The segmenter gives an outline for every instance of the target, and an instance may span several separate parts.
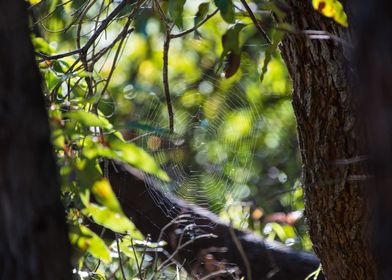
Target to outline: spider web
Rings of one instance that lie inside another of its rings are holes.
[[[256,107],[246,98],[246,94],[242,87],[237,84],[223,87],[220,80],[210,75],[205,74],[202,81],[195,79],[185,82],[171,83],[171,87],[177,94],[172,97],[174,112],[174,133],[169,132],[166,102],[154,94],[150,94],[148,101],[144,100],[142,104],[146,104],[138,118],[144,122],[135,126],[137,134],[133,141],[148,151],[169,175],[173,180],[168,184],[159,183],[160,192],[170,193],[184,200],[209,209],[217,214],[231,203],[247,196],[249,189],[246,185],[250,178],[252,165],[258,132],[262,119]],[[155,188],[148,188],[153,201],[168,215],[171,209],[163,209],[162,202],[155,192]]]

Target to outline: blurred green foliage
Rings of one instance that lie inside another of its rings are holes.
[[[112,18],[90,45],[90,40],[122,1],[96,0],[44,0],[30,2],[32,38],[43,78],[44,90],[52,126],[53,142],[57,155],[62,181],[63,202],[67,210],[70,227],[70,240],[77,250],[78,277],[85,279],[111,279],[120,275],[123,267],[128,277],[148,278],[155,274],[154,261],[146,252],[156,250],[162,246],[144,238],[124,214],[99,163],[100,158],[114,159],[131,165],[151,175],[160,178],[168,190],[180,197],[208,208],[236,226],[251,230],[271,240],[277,240],[297,248],[311,250],[311,245],[301,218],[303,209],[302,190],[299,182],[300,168],[295,131],[295,121],[290,101],[291,81],[277,49],[284,33],[274,25],[271,10],[283,17],[284,13],[270,1],[254,1],[251,6],[260,22],[273,41],[272,46],[261,36],[238,1],[132,1]],[[208,21],[185,35],[171,40],[169,52],[168,79],[174,112],[174,133],[169,131],[169,121],[162,77],[164,39],[169,26],[173,35],[199,24],[207,17]],[[118,243],[109,244],[83,225],[87,220],[119,233]],[[183,273],[169,268],[157,273],[168,276]],[[119,265],[122,254],[123,266]]]

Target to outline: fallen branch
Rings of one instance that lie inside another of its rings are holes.
[[[237,267],[237,272],[242,276],[246,275],[247,269],[242,255],[232,237],[234,231],[237,240],[241,245],[249,263],[253,279],[282,279],[302,280],[319,267],[319,260],[312,254],[294,250],[277,242],[267,241],[252,233],[231,228],[229,224],[224,223],[214,214],[202,208],[192,205],[172,196],[161,192],[153,181],[137,170],[125,165],[114,163],[108,166],[109,180],[121,203],[125,214],[129,216],[137,227],[145,236],[149,235],[152,240],[164,240],[168,243],[164,249],[174,257],[177,262],[184,263],[184,268],[191,274],[200,278],[223,271],[233,271],[233,267]],[[214,235],[214,238],[195,238],[207,234]],[[183,215],[176,222],[172,222],[177,217]],[[179,243],[188,244],[181,248]],[[208,265],[207,258],[214,266]],[[322,275],[317,279],[325,279]],[[185,229],[188,234],[183,234]]]

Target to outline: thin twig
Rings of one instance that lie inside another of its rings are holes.
[[[110,274],[112,275],[107,276],[106,280],[117,279],[115,275],[116,275],[116,274],[120,268],[120,266],[119,266]],[[122,264],[123,262],[123,265],[130,259],[127,257],[123,260]]]
[[[122,262],[121,251],[120,247],[119,242],[118,234],[116,234],[116,242],[118,255],[120,268],[122,275],[123,279],[126,280],[125,272],[123,266]]]
[[[165,37],[163,49],[163,63],[162,76],[164,88],[164,92],[167,106],[169,121],[169,129],[172,134],[174,130],[174,116],[171,98],[170,93],[168,78],[168,68],[169,52],[171,36],[171,31],[174,25],[170,27],[170,22],[163,11],[158,1],[156,0],[153,2],[157,8],[158,13],[161,19],[165,25]]]
[[[250,17],[255,26],[259,32],[264,38],[268,43],[268,44],[272,44],[272,42],[270,38],[269,38],[267,34],[261,26],[255,16],[253,12],[247,3],[246,0],[241,0],[242,5],[244,6]]]
[[[170,257],[163,262],[161,264],[158,268],[158,272],[160,270],[168,263],[178,254],[180,250],[193,243],[197,240],[199,239],[206,238],[217,238],[217,236],[211,233],[207,234],[205,234],[199,235],[191,239],[184,243],[180,246],[177,247]]]
[[[163,72],[162,70],[163,79],[164,91],[168,113],[169,121],[169,129],[172,134],[174,130],[174,116],[171,98],[170,93],[168,77],[168,62],[169,58],[170,38],[170,29],[166,30],[166,35],[163,48]]]
[[[207,275],[202,278],[199,278],[199,280],[203,280],[212,279],[210,278],[219,279],[214,277],[224,275],[230,274],[230,275],[234,273],[236,271],[233,269],[222,269],[224,270],[219,270],[211,273]]]
[[[182,214],[184,215],[180,215],[175,218],[163,227],[160,232],[157,242],[158,246],[161,241],[163,236],[163,235],[167,228],[168,228],[174,224],[182,221],[182,219],[188,218],[192,217],[188,214]],[[155,252],[154,265],[154,271],[157,272],[157,266],[158,252],[156,248]]]
[[[178,38],[188,34],[194,31],[195,31],[211,18],[220,10],[217,8],[211,13],[206,16],[203,20],[193,27],[186,30],[182,32],[174,34],[171,34],[170,37],[172,39]]]
[[[154,0],[154,6],[158,7],[157,8],[158,13],[164,23],[167,29],[168,28],[170,27],[170,21],[166,16],[159,3],[157,0]]]
[[[130,1],[131,0],[123,0],[123,1],[119,3],[115,9],[103,20],[101,24],[97,30],[88,40],[84,46],[72,51],[67,52],[55,55],[49,55],[42,53],[36,53],[36,55],[40,57],[48,60],[61,58],[76,54],[80,54],[84,52],[87,52],[88,50],[95,41],[98,36],[104,31],[111,22],[123,9]]]
[[[139,263],[137,256],[135,247],[133,243],[133,239],[131,237],[131,244],[133,253],[135,258],[136,264],[140,278],[142,274],[142,269],[140,264]]]
[[[229,231],[233,241],[236,247],[240,254],[245,266],[246,270],[247,278],[245,279],[250,280],[252,279],[251,267],[248,259],[243,248],[243,247],[235,233],[235,232],[232,226],[229,226]]]
[[[119,45],[116,51],[110,71],[106,80],[106,82],[102,90],[102,95],[104,94],[108,87],[112,76],[116,67],[117,61],[122,48],[123,43],[128,34],[130,34],[128,31],[129,26],[132,20],[131,18],[128,18],[128,20],[121,35],[120,36],[122,37],[119,43]]]

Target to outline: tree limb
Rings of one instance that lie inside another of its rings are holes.
[[[254,279],[294,279],[302,280],[319,266],[319,260],[312,254],[293,250],[279,243],[266,241],[252,233],[233,229],[209,211],[187,203],[170,195],[162,193],[151,179],[139,171],[122,164],[113,163],[108,165],[108,176],[113,189],[118,196],[126,215],[130,217],[139,230],[145,235],[149,235],[153,241],[162,239],[168,243],[164,249],[170,254],[176,253],[174,257],[177,262],[184,263],[184,268],[195,276],[204,277],[209,274],[224,270],[229,270],[233,271],[233,267],[237,267],[237,273],[241,275],[246,274],[246,265],[232,237],[231,230],[234,232],[244,251],[251,267],[251,273]],[[197,236],[209,234],[214,238],[196,238]],[[179,251],[180,243],[188,245]],[[321,275],[318,279],[325,279]]]

